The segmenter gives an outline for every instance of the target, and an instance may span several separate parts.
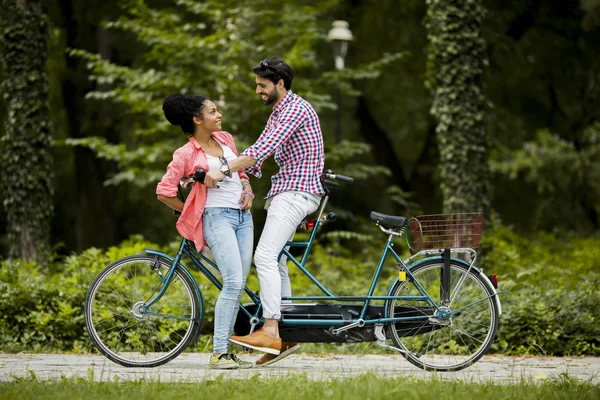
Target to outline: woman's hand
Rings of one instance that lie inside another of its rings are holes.
[[[243,210],[247,210],[251,208],[252,207],[253,199],[251,195],[247,194],[242,194],[238,203],[240,204],[240,209]]]
[[[204,184],[209,188],[217,188],[218,186],[217,184],[225,178],[225,175],[218,169],[212,169],[207,172],[206,173],[204,180]]]

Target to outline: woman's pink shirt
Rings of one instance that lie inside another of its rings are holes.
[[[194,138],[190,137],[189,142],[175,151],[173,155],[173,160],[169,163],[166,173],[157,185],[156,194],[168,197],[176,197],[180,179],[185,176],[192,176],[198,168],[203,168],[208,171],[208,162],[204,151]],[[204,184],[194,184],[186,200],[182,211],[176,224],[177,231],[185,238],[193,241],[197,250],[201,251],[205,244],[203,232],[202,218],[206,203],[207,189]],[[213,137],[223,144],[229,147],[235,154],[239,155],[232,135],[224,131],[212,132]],[[238,171],[240,179],[248,179],[247,175],[242,170]]]

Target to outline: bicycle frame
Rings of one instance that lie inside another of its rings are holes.
[[[443,257],[431,257],[412,263],[411,260],[418,255],[424,255],[440,253],[440,251],[427,251],[418,253],[403,262],[393,248],[393,237],[399,235],[390,233],[387,240],[371,282],[368,292],[365,296],[336,296],[324,287],[305,267],[318,229],[322,223],[322,216],[329,197],[327,194],[323,200],[314,226],[307,241],[289,241],[279,255],[285,255],[326,295],[322,296],[301,296],[283,297],[282,300],[311,301],[362,302],[363,307],[359,317],[350,321],[337,319],[286,319],[284,315],[279,323],[286,326],[321,326],[325,327],[344,326],[343,330],[358,326],[425,320],[431,318],[431,315],[369,319],[365,319],[371,301],[385,301],[394,300],[421,301],[437,311],[436,315],[444,313],[412,274],[411,269],[424,262],[434,259],[443,260]],[[143,307],[143,311],[149,312],[150,307],[158,301],[166,291],[178,265],[187,275],[192,276],[187,269],[181,262],[181,257],[185,255],[190,258],[198,270],[213,284],[222,291],[222,284],[214,274],[205,266],[203,262],[218,270],[218,266],[208,258],[195,250],[184,237],[175,258],[156,250],[146,249],[147,254],[164,258],[172,262],[172,267],[164,279],[164,284],[158,294]],[[385,262],[390,254],[418,290],[421,296],[389,296],[377,296],[373,295]],[[240,308],[248,318],[263,322],[258,316],[261,309],[260,297],[246,286],[244,290],[257,307],[254,315],[244,305],[240,304]],[[289,252],[290,247],[299,247],[304,248],[300,261]],[[456,312],[488,298],[484,298],[462,308]],[[472,263],[467,266],[480,272]],[[488,297],[497,297],[497,292]],[[465,261],[452,259],[461,262]]]

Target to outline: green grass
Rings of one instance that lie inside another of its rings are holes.
[[[193,398],[205,400],[212,399],[259,399],[263,400],[270,399],[382,399],[387,398],[404,399],[458,399],[462,400],[479,399],[497,399],[518,400],[541,399],[547,400],[558,399],[575,399],[580,400],[600,398],[600,386],[579,381],[566,375],[556,379],[537,382],[524,380],[516,384],[488,383],[477,383],[458,381],[445,381],[437,379],[421,380],[409,378],[382,379],[371,373],[351,379],[340,379],[324,381],[312,381],[301,375],[279,378],[264,379],[257,375],[247,380],[221,378],[195,383],[174,383],[143,380],[128,382],[114,382],[100,383],[80,378],[74,378],[42,382],[32,377],[28,379],[17,378],[12,382],[0,383],[0,399],[84,399],[88,400],[101,399],[170,399]]]

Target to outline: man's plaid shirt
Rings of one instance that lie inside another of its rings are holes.
[[[318,117],[315,111],[308,102],[289,90],[282,100],[273,107],[273,111],[264,130],[256,142],[240,155],[255,158],[257,163],[246,170],[257,177],[262,175],[260,169],[265,160],[275,152],[274,158],[280,169],[279,173],[272,177],[272,186],[266,197],[268,198],[285,191],[303,191],[323,196],[324,192],[319,178],[323,171],[324,165],[324,154],[322,134]]]

